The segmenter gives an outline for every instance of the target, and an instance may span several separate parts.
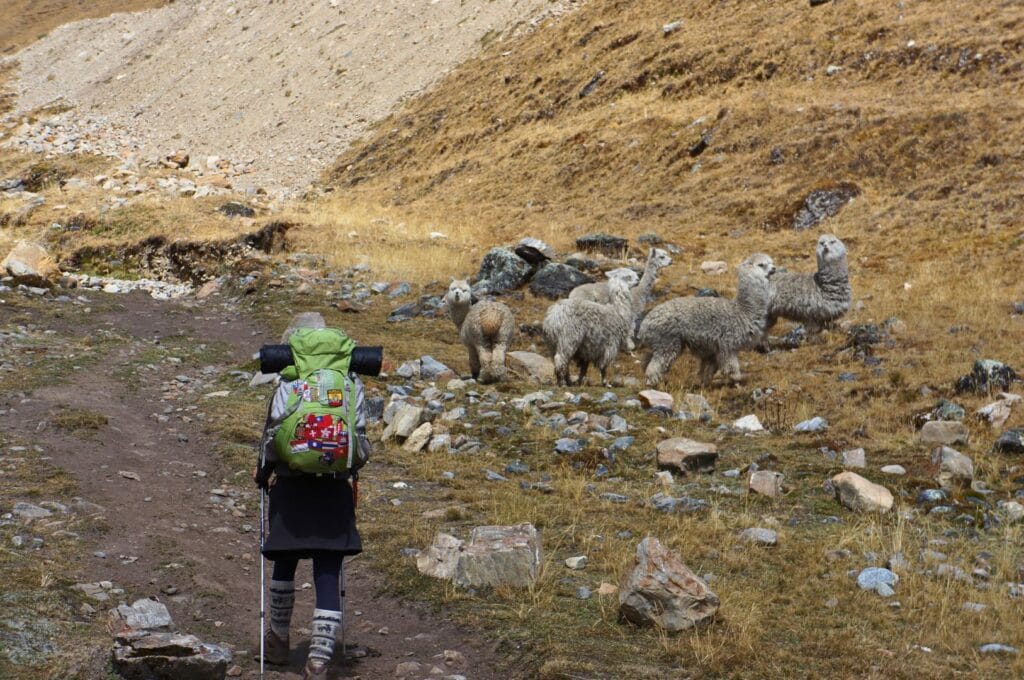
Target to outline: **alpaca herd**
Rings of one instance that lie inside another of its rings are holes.
[[[772,257],[756,252],[737,267],[737,293],[733,300],[719,297],[677,297],[656,306],[638,323],[651,299],[658,272],[673,262],[666,251],[652,247],[639,282],[631,270],[610,271],[606,281],[581,285],[547,309],[542,327],[544,341],[553,360],[555,377],[559,385],[582,384],[592,363],[598,368],[603,385],[608,383],[608,370],[620,351],[643,348],[645,380],[650,387],[660,384],[679,355],[688,350],[699,360],[698,379],[707,387],[719,371],[733,384],[742,380],[738,355],[742,351],[768,348],[768,332],[780,317],[803,324],[812,339],[850,310],[851,299],[846,246],[832,234],[820,235],[816,246],[817,270],[812,273],[777,271]],[[498,382],[506,378],[505,357],[515,326],[513,312],[501,302],[485,300],[473,303],[469,282],[453,279],[446,297],[449,314],[469,355],[471,374],[482,383]],[[573,363],[579,372],[574,381],[569,372]]]

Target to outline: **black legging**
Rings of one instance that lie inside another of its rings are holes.
[[[331,611],[340,611],[340,602],[339,579],[343,557],[340,553],[328,551],[316,551],[312,555],[315,592],[316,596],[316,608]],[[274,563],[272,578],[279,581],[294,581],[298,558],[294,559],[276,559]]]

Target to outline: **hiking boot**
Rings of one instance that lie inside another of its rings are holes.
[[[268,628],[264,637],[265,659],[266,663],[274,665],[288,665],[290,653],[289,644],[289,640],[280,638],[272,629]]]
[[[326,662],[318,659],[308,659],[302,676],[303,680],[327,680],[327,670],[328,666]]]

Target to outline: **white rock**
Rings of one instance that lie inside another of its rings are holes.
[[[587,556],[576,556],[565,559],[565,563],[566,567],[573,570],[582,570],[587,564],[588,560]]]
[[[733,422],[732,427],[737,430],[748,433],[753,433],[765,431],[763,427],[756,415],[751,414],[743,417]]]
[[[887,512],[892,509],[894,501],[892,493],[883,486],[875,484],[853,472],[843,472],[834,476],[832,480],[838,500],[847,508],[856,512]]]
[[[752,473],[748,480],[748,488],[749,492],[774,498],[781,496],[783,492],[782,486],[784,475],[778,472],[765,470],[759,470]]]

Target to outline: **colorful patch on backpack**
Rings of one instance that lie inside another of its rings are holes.
[[[344,422],[341,418],[336,420],[331,414],[318,415],[309,413],[305,418],[297,423],[290,444],[292,451],[296,453],[314,451],[321,453],[320,460],[324,465],[329,466],[336,460],[344,458],[348,456],[349,435]]]
[[[333,408],[342,407],[344,398],[343,390],[335,389],[327,389],[327,405]]]

